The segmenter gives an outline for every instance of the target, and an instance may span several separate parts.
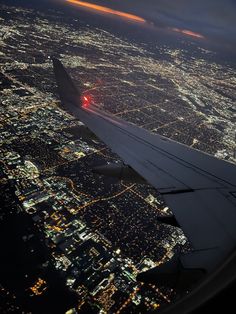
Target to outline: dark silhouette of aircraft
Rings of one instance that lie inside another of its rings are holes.
[[[182,296],[177,299],[167,307],[163,307],[162,313],[189,313],[221,291],[236,279],[236,166],[232,164],[191,148],[159,135],[155,135],[143,129],[100,110],[90,102],[89,96],[84,96],[77,88],[59,60],[52,58],[55,76],[61,101],[62,108],[81,121],[116,154],[123,160],[124,164],[105,165],[95,169],[95,172],[139,183],[144,182],[153,186],[162,196],[173,212],[173,216],[167,218],[162,222],[180,226],[192,245],[192,251],[180,254],[165,264],[138,275],[136,280],[159,284],[165,283],[176,287],[182,292]]]

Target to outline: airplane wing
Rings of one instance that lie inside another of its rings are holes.
[[[186,146],[159,135],[155,135],[143,129],[101,110],[94,105],[88,103],[77,88],[59,60],[53,59],[54,71],[62,106],[68,112],[82,122],[115,153],[120,157],[129,169],[129,175],[140,176],[149,184],[156,188],[171,209],[178,223],[191,243],[193,251],[180,255],[178,259],[156,269],[153,278],[164,278],[164,280],[177,273],[185,279],[187,269],[187,278],[199,273],[205,278],[216,275],[220,267],[227,267],[226,262],[232,262],[232,258],[235,258],[236,238],[236,166],[232,164]],[[226,276],[217,287],[223,287],[226,283]],[[146,275],[140,274],[140,279],[146,281]],[[234,271],[234,275],[229,276],[229,280],[236,276]],[[210,292],[215,291],[213,285]]]

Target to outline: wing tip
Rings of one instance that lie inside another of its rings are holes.
[[[55,77],[57,85],[58,91],[63,109],[70,112],[72,108],[77,106],[81,106],[80,93],[67,71],[60,60],[53,56],[50,56],[50,60],[52,61],[53,66],[53,70]]]
[[[64,67],[61,61],[55,57],[54,56],[50,56],[49,58],[52,62],[54,70],[55,73],[55,69],[59,67],[63,68],[64,70]]]

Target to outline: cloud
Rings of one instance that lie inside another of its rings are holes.
[[[189,36],[196,38],[200,38],[202,39],[206,38],[204,36],[200,34],[189,30],[176,28],[170,28],[170,30],[176,32]]]
[[[142,18],[136,15],[135,15],[117,10],[112,9],[108,7],[90,3],[90,2],[75,0],[66,0],[68,3],[76,5],[80,7],[90,9],[97,12],[102,13],[119,16],[119,17],[123,18],[137,22],[145,23],[146,22],[145,19]]]

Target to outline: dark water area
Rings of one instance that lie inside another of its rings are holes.
[[[16,303],[25,311],[35,313],[63,313],[67,310],[75,305],[77,300],[76,296],[66,288],[64,279],[60,273],[56,272],[51,263],[50,259],[49,252],[42,237],[39,233],[30,216],[19,210],[13,187],[8,184],[1,186],[0,199],[2,200],[0,214],[1,219],[0,224],[1,253],[0,272],[0,284],[8,291],[15,296]],[[40,295],[35,295],[29,287],[33,287],[40,277],[46,282],[46,291]],[[3,297],[0,295],[0,312],[4,313],[7,308]]]

